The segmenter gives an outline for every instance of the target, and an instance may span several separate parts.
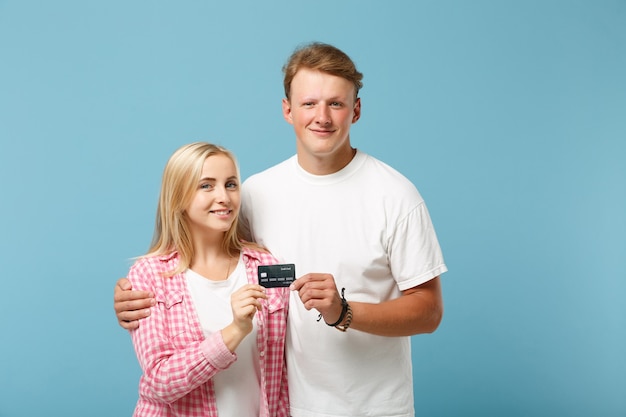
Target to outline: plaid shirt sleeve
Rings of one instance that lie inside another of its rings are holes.
[[[236,355],[230,352],[223,342],[221,335],[218,331],[205,340],[200,331],[189,326],[188,312],[182,301],[185,290],[185,280],[182,273],[170,278],[162,278],[161,273],[172,269],[178,260],[176,256],[168,258],[153,257],[139,259],[131,269],[128,276],[134,289],[154,292],[157,303],[151,310],[151,315],[142,321],[138,329],[131,331],[132,339],[140,365],[144,373],[140,382],[140,397],[159,403],[171,403],[183,397],[206,382],[218,372],[226,368],[236,360]]]

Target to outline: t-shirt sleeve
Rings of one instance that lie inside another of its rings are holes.
[[[447,271],[440,246],[428,211],[425,203],[421,202],[403,218],[399,220],[391,236],[389,246],[389,254],[391,270],[398,287],[402,291],[424,283],[438,276]]]

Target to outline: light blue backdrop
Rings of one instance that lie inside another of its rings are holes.
[[[314,40],[330,42],[348,52],[364,73],[363,118],[352,128],[354,145],[394,166],[415,183],[427,201],[450,269],[443,277],[446,315],[436,334],[413,337],[415,391],[418,416],[625,416],[626,412],[626,4],[624,0],[576,1],[271,1],[4,1],[0,1],[0,272],[0,416],[122,416],[132,414],[140,372],[128,334],[117,325],[112,308],[113,284],[128,271],[129,258],[144,253],[150,240],[161,170],[173,149],[197,139],[218,142],[237,152],[244,178],[293,154],[293,132],[281,116],[281,66],[297,44]]]

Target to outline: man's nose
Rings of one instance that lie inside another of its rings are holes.
[[[324,105],[320,105],[317,109],[316,121],[321,124],[329,124],[331,120],[330,117],[330,110],[328,107]]]

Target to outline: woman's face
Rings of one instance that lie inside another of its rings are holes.
[[[238,215],[240,207],[240,186],[235,164],[227,155],[217,154],[208,157],[204,162],[201,175],[193,198],[186,211],[189,219],[189,225],[193,234],[204,233],[221,236],[228,231]]]

